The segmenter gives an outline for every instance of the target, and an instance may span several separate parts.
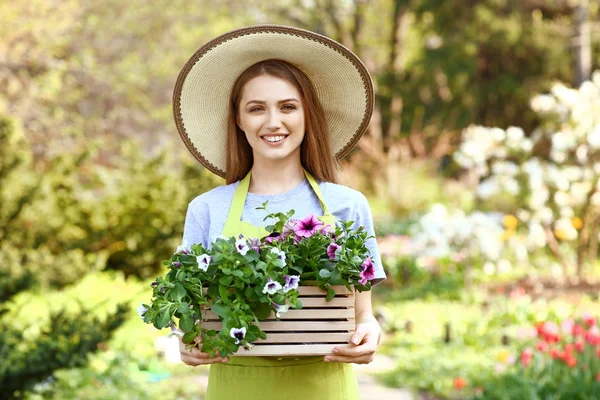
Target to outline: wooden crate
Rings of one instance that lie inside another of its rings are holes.
[[[235,356],[305,356],[330,354],[333,348],[341,344],[347,344],[355,330],[354,292],[341,285],[332,287],[337,294],[330,302],[326,302],[326,292],[315,286],[299,286],[299,298],[303,305],[303,309],[291,309],[277,320],[272,312],[268,319],[260,321],[259,327],[268,335],[265,340],[258,339],[251,350],[240,348]],[[203,311],[202,328],[220,330],[221,323],[217,315],[211,311]]]

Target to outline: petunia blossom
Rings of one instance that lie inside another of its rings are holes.
[[[277,232],[274,232],[265,237],[265,242],[268,243],[274,243],[284,238],[281,234]]]
[[[274,294],[282,288],[281,284],[278,282],[274,281],[269,278],[263,289],[263,293],[266,294]]]
[[[178,261],[174,261],[173,263],[172,261],[172,266],[176,267],[174,268],[179,268],[183,265],[182,263]]]
[[[307,238],[313,236],[314,234],[319,233],[324,226],[323,222],[318,219],[317,217],[312,214],[308,214],[303,220],[298,220],[294,227],[294,231],[297,236]]]
[[[285,275],[285,283],[283,287],[283,292],[286,293],[291,290],[297,289],[299,284],[299,281],[300,277],[296,275]]]
[[[276,311],[276,317],[279,318],[284,314],[288,312],[289,310],[289,306],[287,305],[282,305],[275,303],[273,305]]]
[[[188,240],[184,240],[181,245],[177,247],[176,252],[177,253],[185,254],[189,254],[191,252],[189,244],[187,241]]]
[[[249,239],[248,243],[251,250],[258,252],[260,251],[260,246],[261,244],[260,239],[256,238],[251,238],[253,239]]]
[[[246,255],[250,248],[249,248],[248,244],[244,238],[239,238],[241,239],[236,240],[235,245],[237,251],[242,255]]]
[[[138,307],[137,311],[140,317],[143,321],[145,313],[149,310],[148,309],[144,304],[142,304]]]
[[[292,234],[294,234],[294,229],[296,225],[297,221],[298,220],[288,220],[284,226],[283,225],[283,230],[282,234],[286,237]]]
[[[235,339],[235,344],[239,344],[245,337],[246,333],[246,327],[243,327],[239,328],[231,328],[230,331],[230,336]]]
[[[375,269],[374,265],[371,260],[368,256],[365,261],[362,264],[362,270],[360,273],[361,280],[360,278],[359,283],[364,285],[375,277]]]
[[[272,248],[271,251],[272,253],[276,254],[278,259],[282,261],[284,267],[286,264],[286,254],[284,251],[277,248]]]
[[[331,243],[327,248],[327,254],[329,258],[329,259],[333,260],[336,258],[337,254],[336,255],[337,251],[342,247],[336,243]]]
[[[199,269],[200,269],[205,272],[207,271],[209,265],[212,260],[212,257],[206,254],[202,254],[202,255],[196,257],[196,261],[198,264]]]

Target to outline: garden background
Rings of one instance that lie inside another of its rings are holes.
[[[547,399],[596,399],[600,397],[600,333],[598,329],[600,274],[598,251],[600,228],[600,73],[600,15],[597,1],[561,0],[287,0],[272,2],[257,0],[146,1],[20,0],[0,3],[0,399],[202,399],[197,380],[202,371],[176,363],[167,334],[142,323],[134,309],[150,298],[150,282],[161,273],[161,264],[180,243],[187,204],[195,196],[223,182],[199,166],[181,143],[172,120],[171,97],[176,75],[191,53],[207,40],[230,29],[256,23],[282,23],[312,30],[335,38],[358,54],[374,77],[377,104],[367,134],[343,164],[342,181],[366,194],[372,207],[388,280],[374,289],[375,308],[386,334],[380,352],[392,360],[394,367],[377,376],[386,386],[410,388],[424,398]]]

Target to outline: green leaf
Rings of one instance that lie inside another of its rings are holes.
[[[181,301],[186,294],[186,291],[184,287],[179,282],[175,283],[175,287],[171,289],[169,294],[171,298],[172,298],[177,301]]]
[[[332,300],[335,296],[335,292],[331,287],[327,287],[327,292],[326,301],[328,302]]]
[[[189,303],[185,302],[182,302],[178,309],[178,312],[182,314],[185,314],[189,312],[190,310]]]
[[[183,343],[188,344],[192,343],[194,340],[196,336],[196,332],[194,331],[189,331],[185,333],[182,338]]]
[[[231,310],[228,306],[221,304],[213,304],[211,308],[212,311],[220,317],[224,319],[231,316]]]
[[[331,271],[330,271],[326,269],[321,269],[319,272],[319,276],[322,278],[326,279],[331,277]]]
[[[231,275],[238,277],[240,277],[240,278],[244,276],[244,275],[243,271],[239,270],[233,270],[231,273]]]
[[[179,321],[179,328],[185,332],[188,332],[192,330],[194,326],[194,320],[192,316],[188,313],[189,314],[183,314]]]
[[[230,304],[229,295],[226,287],[219,285],[219,294],[221,298],[222,301],[226,304]]]
[[[169,312],[167,311],[163,311],[163,312],[159,314],[159,316],[157,320],[157,325],[158,329],[162,329],[166,327],[169,323],[171,320],[171,316]]]
[[[253,308],[253,310],[255,314],[257,319],[262,320],[268,318],[272,310],[270,305],[269,304],[261,303],[257,303]]]
[[[233,281],[233,276],[229,275],[225,275],[227,276],[221,276],[221,278],[219,280],[220,285],[227,286],[229,286]]]

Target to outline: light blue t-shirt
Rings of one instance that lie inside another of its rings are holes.
[[[207,248],[221,235],[229,212],[235,190],[240,182],[236,182],[231,184],[218,187],[198,196],[189,203],[184,228],[183,241],[190,245],[200,243]],[[382,266],[381,259],[375,238],[372,214],[367,200],[363,194],[346,186],[325,182],[319,182],[324,201],[330,212],[334,215],[336,220],[354,221],[353,229],[363,226],[371,238],[366,243],[375,267],[375,277],[372,281],[373,286],[384,280],[386,276]],[[258,227],[263,227],[273,222],[269,220],[263,221],[267,213],[263,210],[255,210],[268,200],[267,210],[272,213],[295,210],[294,219],[300,219],[309,214],[321,216],[323,212],[317,196],[306,179],[300,184],[286,193],[274,195],[261,195],[248,193],[241,219]]]

